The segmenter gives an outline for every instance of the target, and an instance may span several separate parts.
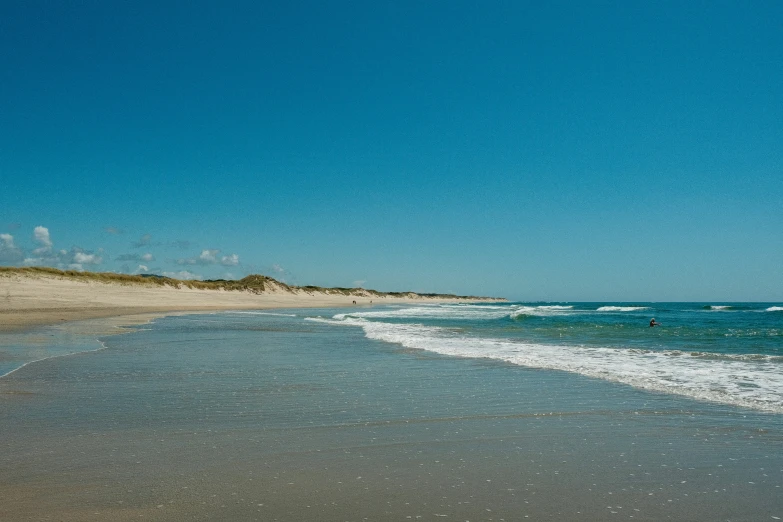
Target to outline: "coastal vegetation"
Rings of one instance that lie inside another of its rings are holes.
[[[216,279],[212,280],[184,280],[153,274],[132,275],[109,272],[97,272],[64,270],[48,267],[0,267],[0,276],[53,277],[85,282],[93,282],[111,284],[150,286],[166,286],[174,288],[182,288],[229,291],[242,291],[259,294],[269,291],[280,291],[293,293],[324,294],[366,297],[401,297],[414,298],[418,297],[452,299],[488,300],[493,298],[474,296],[462,296],[451,294],[403,292],[384,292],[370,289],[337,287],[332,288],[309,285],[305,286],[289,285],[266,275],[252,274],[237,280]]]

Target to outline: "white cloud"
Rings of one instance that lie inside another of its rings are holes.
[[[132,273],[137,274],[150,272],[148,266],[140,264],[139,264],[135,271]]]
[[[0,263],[8,263],[21,264],[27,266],[53,266],[61,269],[84,270],[84,266],[91,265],[100,265],[103,261],[103,249],[99,247],[98,251],[90,251],[74,246],[68,250],[62,249],[54,250],[49,228],[42,226],[36,226],[33,231],[33,240],[37,247],[31,250],[19,248],[16,244],[13,236],[6,233],[0,234]]]
[[[41,246],[32,252],[37,255],[51,252],[52,246],[53,244],[51,240],[49,230],[45,227],[41,226],[37,226],[34,230],[34,241]]]
[[[141,260],[148,262],[154,260],[154,256],[150,253],[147,253],[141,256]]]
[[[176,279],[187,280],[199,280],[203,279],[203,276],[191,272],[186,270],[176,272],[163,272],[162,275],[168,277]]]
[[[45,247],[50,248],[52,247],[52,242],[50,238],[49,230],[45,227],[41,226],[37,226],[34,230],[34,236],[35,240]]]
[[[228,256],[223,256],[221,259],[221,264],[225,266],[237,266],[239,263],[239,256],[236,254],[232,254]]]
[[[273,271],[279,274],[281,274],[285,273],[285,270],[281,265],[277,264],[273,264],[271,268]]]
[[[83,252],[75,252],[73,258],[73,262],[80,264],[91,264],[96,265],[102,263],[102,257],[95,254],[87,254]]]
[[[198,257],[185,258],[179,259],[175,263],[182,265],[206,265],[215,264],[217,261],[217,257],[216,257],[220,250],[214,249],[208,249],[202,251]]]
[[[216,257],[220,250],[212,249],[209,250],[203,250],[198,259],[199,262],[205,264],[211,264],[216,262]]]
[[[357,281],[353,281],[353,286],[359,288],[363,288],[363,286],[366,282],[366,280],[355,280]]]
[[[225,266],[237,266],[239,263],[239,256],[235,254],[219,257],[220,249],[204,249],[198,257],[184,258],[179,259],[175,262],[180,265],[199,265],[204,266],[217,264],[221,264]]]
[[[5,233],[0,234],[0,262],[17,262],[23,259],[23,254],[20,248],[16,246],[12,235]]]

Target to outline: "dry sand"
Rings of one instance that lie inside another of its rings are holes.
[[[123,316],[125,324],[148,321],[151,317],[177,312],[190,312],[216,310],[325,307],[353,306],[353,300],[359,305],[380,304],[420,302],[453,302],[454,300],[416,296],[406,298],[331,294],[300,290],[292,292],[282,287],[272,285],[262,293],[239,291],[211,290],[83,281],[51,275],[0,274],[0,331],[11,331],[35,326],[95,318]]]

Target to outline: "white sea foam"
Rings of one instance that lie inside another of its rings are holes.
[[[543,316],[564,314],[572,311],[573,306],[567,305],[551,305],[529,306],[508,305],[503,306],[455,305],[419,305],[412,307],[366,311],[355,311],[336,315],[335,319],[341,320],[350,317],[354,318],[377,319],[391,318],[402,319],[435,319],[458,320],[491,320],[506,317],[514,318],[523,315],[532,315]]]
[[[644,310],[648,309],[650,307],[628,306],[603,306],[596,309],[596,311],[603,312],[624,312]]]
[[[538,306],[522,306],[512,311],[509,315],[512,318],[523,316],[542,316],[565,315],[570,315],[574,313],[573,306],[567,305],[542,305]],[[584,310],[577,313],[586,313]]]
[[[233,314],[256,315],[275,316],[288,317],[296,317],[296,315],[294,314],[277,313],[271,312],[267,312],[245,311],[232,311],[228,312],[222,312],[228,314]]]
[[[783,311],[783,306],[773,306],[768,308],[765,310],[769,312],[779,311]]]
[[[416,306],[407,308],[393,309],[386,309],[370,311],[359,311],[336,315],[335,319],[343,319],[347,317],[377,319],[389,318],[412,319],[443,319],[466,320],[498,319],[510,315],[511,307],[493,306]]]
[[[711,305],[710,308],[712,310],[720,311],[724,310],[728,310],[732,308],[730,305]]]
[[[587,376],[626,384],[648,390],[677,394],[697,399],[757,409],[770,412],[783,413],[783,375],[780,358],[760,355],[730,356],[702,353],[693,354],[674,350],[661,352],[649,350],[534,344],[501,339],[487,339],[466,337],[455,330],[412,324],[394,324],[366,320],[362,318],[336,316],[332,319],[313,318],[309,319],[331,324],[361,327],[368,338],[398,344],[409,348],[426,350],[450,356],[496,359],[528,367],[567,371]]]

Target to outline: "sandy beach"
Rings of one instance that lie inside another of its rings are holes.
[[[776,520],[783,516],[780,493],[783,458],[780,415],[643,389],[567,372],[526,367],[490,357],[506,342],[487,334],[513,336],[513,320],[486,316],[504,312],[501,306],[422,306],[420,301],[411,305],[168,314],[140,327],[116,329],[124,317],[68,322],[0,334],[0,367],[13,369],[0,378],[0,520],[122,521],[223,520],[293,521],[502,520]],[[466,342],[486,348],[473,356],[447,356],[433,351]],[[426,334],[430,349],[409,348]],[[531,353],[536,348],[528,343],[516,353]],[[535,319],[521,320],[527,333]],[[761,312],[746,312],[758,322]],[[539,323],[554,322],[548,314]]]
[[[252,309],[336,307],[359,305],[427,302],[451,302],[455,300],[421,296],[411,293],[406,297],[378,296],[367,293],[350,294],[332,293],[287,288],[283,285],[268,284],[264,292],[210,290],[181,287],[138,285],[75,280],[71,278],[45,274],[0,273],[0,331],[13,331],[43,325],[97,318],[122,316],[127,324],[147,320],[151,317],[177,312]]]

